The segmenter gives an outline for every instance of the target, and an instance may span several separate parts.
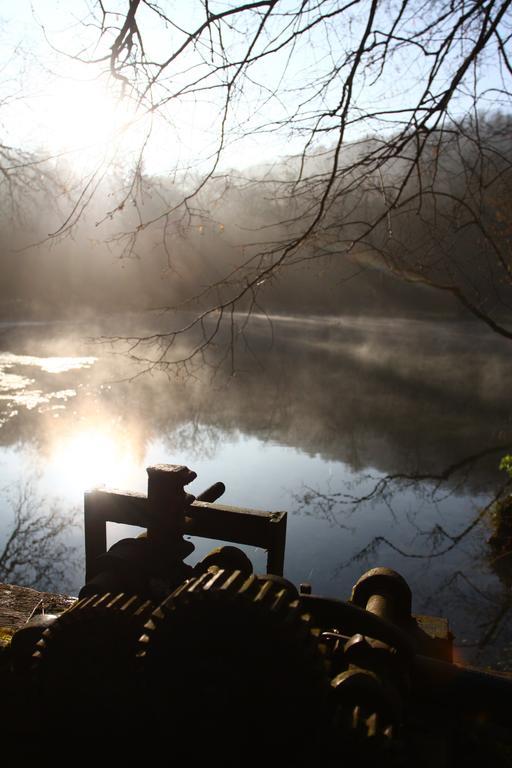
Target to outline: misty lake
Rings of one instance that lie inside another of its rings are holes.
[[[237,349],[235,372],[225,363],[220,343],[218,364],[181,379],[156,371],[135,377],[139,370],[107,344],[92,340],[103,334],[137,334],[164,327],[166,317],[121,317],[78,323],[2,323],[0,327],[0,579],[76,594],[84,579],[82,512],[83,491],[96,485],[146,491],[146,466],[157,463],[187,464],[199,477],[187,490],[196,494],[219,479],[227,486],[222,502],[246,507],[289,511],[285,575],[296,583],[310,581],[315,593],[347,598],[356,579],[371,566],[384,565],[398,570],[412,585],[414,611],[449,617],[460,657],[468,661],[512,668],[512,631],[510,591],[512,568],[490,539],[496,533],[492,515],[483,511],[506,480],[498,464],[512,443],[510,396],[512,369],[509,343],[471,322],[343,317],[273,317],[271,334],[267,319],[254,316],[244,342]],[[264,569],[264,553],[247,549],[257,571]],[[211,542],[198,541],[192,562],[211,548]],[[128,534],[112,524],[109,542]],[[39,564],[33,562],[35,552],[44,556]]]

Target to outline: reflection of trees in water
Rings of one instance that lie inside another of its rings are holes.
[[[3,492],[12,513],[12,521],[0,543],[0,581],[46,590],[56,589],[62,592],[71,581],[71,574],[75,572],[77,567],[76,558],[77,548],[66,541],[66,534],[77,525],[77,511],[62,510],[56,502],[48,503],[45,498],[37,495],[29,481]]]
[[[486,505],[475,514],[471,520],[457,533],[452,533],[440,524],[436,524],[430,528],[423,529],[416,523],[417,534],[426,542],[429,551],[420,551],[406,550],[396,544],[389,538],[385,536],[374,536],[369,543],[353,555],[349,559],[342,567],[357,562],[368,560],[376,557],[382,546],[387,547],[402,556],[408,558],[429,560],[446,555],[462,542],[489,514],[494,505],[501,495],[504,489],[503,487],[498,494]],[[414,520],[410,515],[407,522],[414,524]],[[436,502],[435,498],[432,498],[432,503]]]
[[[478,548],[469,554],[467,567],[453,571],[444,579],[436,579],[434,589],[422,599],[422,610],[441,613],[449,618],[453,611],[464,615],[469,638],[463,637],[455,638],[470,652],[472,662],[512,670],[512,592],[512,498],[508,495],[512,486],[512,478],[502,482],[487,501],[463,522],[457,531],[452,529],[449,520],[444,524],[421,525],[420,513],[407,512],[406,517],[397,509],[396,500],[405,492],[413,492],[416,499],[437,506],[466,490],[468,477],[488,455],[496,455],[496,466],[505,450],[504,446],[495,446],[451,464],[438,474],[400,473],[378,476],[367,474],[360,476],[348,487],[342,491],[325,492],[319,489],[309,488],[296,497],[297,513],[310,515],[345,528],[349,518],[356,525],[353,515],[372,506],[384,505],[398,525],[407,524],[415,529],[416,547],[406,548],[387,535],[376,535],[337,568],[335,575],[357,562],[366,568],[375,566],[389,550],[403,558],[431,563],[446,556],[480,530]],[[488,578],[493,572],[499,579]]]
[[[168,447],[178,444],[198,455],[211,456],[219,440],[242,433],[296,448],[325,459],[345,462],[359,472],[370,466],[385,474],[407,473],[438,474],[460,456],[512,442],[512,423],[509,419],[510,354],[501,341],[475,333],[474,325],[356,318],[286,318],[274,320],[274,345],[270,348],[265,322],[255,319],[250,331],[250,351],[239,348],[237,376],[232,376],[229,360],[221,365],[214,378],[203,372],[202,379],[172,380],[159,373],[101,388],[102,384],[129,376],[125,361],[116,358],[101,361],[93,369],[45,377],[41,389],[74,388],[78,395],[54,416],[52,412],[19,407],[0,432],[0,442],[7,446],[19,441],[37,443],[44,453],[46,440],[93,417],[133,445],[138,456],[143,457],[147,443],[158,437],[169,437]],[[467,489],[491,491],[498,475],[495,457],[490,455],[466,475]],[[24,352],[33,349],[27,341]]]
[[[172,452],[186,453],[194,459],[214,459],[216,453],[222,442],[232,440],[232,436],[226,434],[226,432],[220,428],[201,422],[194,418],[184,424],[179,425],[171,434],[164,437],[162,442],[172,456]]]
[[[412,330],[401,321],[373,323],[322,321],[312,325],[300,318],[290,323],[275,321],[275,344],[270,350],[264,327],[256,325],[251,336],[251,353],[240,350],[238,375],[231,377],[229,365],[212,380],[208,377],[183,383],[170,383],[164,376],[141,380],[136,400],[142,407],[146,426],[165,434],[189,421],[222,430],[232,435],[239,431],[332,460],[342,461],[359,471],[371,465],[385,473],[408,472],[438,474],[458,457],[512,441],[512,425],[507,421],[509,409],[510,356],[501,343],[473,335],[474,328],[418,322]],[[493,488],[498,468],[492,455],[487,462],[481,460],[466,477],[470,489]],[[114,411],[133,402],[133,386],[107,393]],[[200,449],[203,436],[197,430],[195,434]]]
[[[448,498],[464,491],[467,486],[469,478],[479,461],[491,455],[499,456],[506,450],[506,446],[495,446],[455,462],[437,474],[407,473],[398,473],[376,477],[370,474],[363,474],[354,482],[360,487],[362,483],[369,484],[369,489],[361,494],[340,491],[327,493],[309,487],[301,498],[296,496],[299,503],[298,511],[317,510],[325,518],[329,516],[332,521],[337,521],[336,511],[346,509],[352,514],[360,507],[383,502],[396,521],[397,515],[393,506],[393,499],[396,494],[412,490],[417,499],[427,500],[429,504],[437,505]],[[349,563],[356,562],[377,554],[381,545],[385,545],[404,557],[423,559],[431,559],[448,553],[471,533],[477,525],[486,518],[512,482],[507,480],[493,496],[489,502],[475,514],[458,533],[451,533],[438,523],[428,529],[421,529],[410,515],[407,522],[414,524],[418,533],[430,546],[430,551],[424,552],[406,551],[384,536],[376,536],[362,549],[350,558]]]
[[[412,473],[401,472],[378,476],[368,473],[360,473],[356,479],[347,485],[343,491],[334,491],[324,492],[319,489],[307,488],[304,493],[295,495],[298,511],[308,515],[315,514],[340,525],[338,512],[353,514],[360,507],[384,503],[395,520],[396,518],[392,498],[399,492],[413,490],[417,498],[424,498],[433,504],[465,490],[478,463],[483,459],[493,455],[500,456],[508,447],[504,445],[490,447],[453,463],[437,474],[416,472]],[[442,530],[436,530],[433,540],[443,539]],[[368,488],[363,492],[355,492],[364,485]],[[447,538],[453,538],[449,534],[445,534]]]

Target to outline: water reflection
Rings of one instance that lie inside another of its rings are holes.
[[[39,495],[33,482],[28,480],[3,489],[1,493],[2,501],[7,509],[0,537],[0,582],[29,585],[42,591],[71,588],[77,568],[77,548],[69,540],[69,534],[72,528],[78,528],[78,510],[70,508],[66,505],[60,505],[53,499],[49,500]]]
[[[99,484],[144,491],[146,465],[166,461],[185,463],[198,472],[200,489],[220,479],[228,486],[225,502],[264,509],[288,509],[291,513],[285,570],[293,581],[311,580],[317,591],[344,597],[363,570],[377,562],[398,569],[412,584],[416,610],[449,615],[459,638],[469,646],[495,648],[479,658],[496,659],[508,642],[508,608],[504,610],[502,577],[488,556],[489,518],[478,516],[503,483],[498,461],[512,443],[509,383],[512,371],[508,344],[470,324],[353,319],[276,319],[274,339],[271,343],[265,319],[254,318],[249,343],[236,348],[236,375],[217,366],[194,378],[171,379],[159,372],[133,380],[134,371],[123,358],[106,356],[104,346],[90,348],[80,339],[105,332],[100,328],[30,327],[13,327],[1,336],[0,364],[7,383],[0,393],[0,471],[14,483],[35,465],[40,471],[37,491],[51,497],[62,493],[70,506],[79,505],[84,487]],[[140,318],[117,318],[124,333],[143,332]],[[0,520],[8,524],[5,508],[0,506]],[[504,614],[492,631],[495,612]],[[78,531],[71,544],[82,545]]]
[[[51,373],[59,373],[77,369],[91,367],[98,359],[94,357],[39,357],[31,355],[20,355],[9,352],[0,353],[0,381],[1,383],[6,375],[4,370],[19,366],[27,366],[39,368],[41,371]]]
[[[130,441],[120,441],[118,435],[110,434],[103,428],[79,428],[63,436],[61,434],[50,449],[46,465],[46,472],[54,476],[61,487],[68,489],[79,488],[86,489],[106,485],[113,488],[129,488],[131,479],[137,472],[139,464],[132,450]]]
[[[62,363],[59,373],[48,373],[44,366],[31,372],[44,399],[66,391],[75,393],[55,421],[72,422],[73,428],[101,422],[111,435],[130,440],[139,456],[153,439],[181,429],[180,441],[197,451],[209,451],[218,431],[233,434],[240,432],[345,463],[358,470],[371,466],[385,473],[403,472],[440,473],[449,465],[493,446],[510,445],[512,432],[508,382],[512,372],[507,344],[485,334],[477,335],[472,326],[401,323],[353,322],[313,324],[298,321],[281,324],[272,348],[263,322],[252,329],[250,353],[242,345],[237,353],[237,375],[211,378],[207,370],[201,379],[171,380],[155,372],[150,376],[109,387],[104,384],[133,374],[120,358],[100,359],[80,355],[81,345],[77,338],[56,338],[53,345],[77,350],[75,362]],[[30,415],[25,405],[11,418],[16,422],[0,431],[0,441],[5,446],[17,441],[21,432],[28,439],[26,424],[30,424],[31,440],[50,451],[51,437],[59,428],[55,422],[49,424],[47,409],[36,407]],[[466,478],[466,488],[491,488],[497,476],[496,459],[489,454]],[[19,328],[14,343],[51,350],[52,343],[40,332],[41,338],[24,338]],[[19,391],[0,403],[4,416],[14,408]]]
[[[18,415],[17,406],[29,410],[44,406],[46,410],[51,402],[49,409],[54,411],[63,407],[53,401],[65,401],[76,396],[75,388],[59,389],[45,393],[42,389],[36,386],[36,379],[27,377],[24,373],[16,372],[28,368],[51,374],[57,374],[91,367],[97,360],[93,357],[39,357],[31,355],[21,355],[10,352],[2,352],[0,356],[0,401],[5,401],[6,407],[0,417],[0,425],[14,416]]]

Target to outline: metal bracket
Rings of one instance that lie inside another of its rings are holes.
[[[159,465],[148,467],[148,495],[115,490],[95,489],[84,493],[84,515],[86,582],[96,575],[96,558],[107,551],[106,523],[111,522],[149,528],[161,509],[167,507],[170,515],[176,514],[175,484],[172,479],[178,475],[183,476],[186,468],[173,465]],[[267,550],[267,572],[279,575],[283,574],[286,534],[287,512],[266,512],[195,500],[184,509],[180,526],[182,534],[254,546]]]

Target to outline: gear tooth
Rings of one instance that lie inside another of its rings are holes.
[[[303,623],[311,623],[311,616],[308,614],[303,612],[301,608],[299,600],[293,600],[289,605],[286,619],[287,623],[291,623],[297,620],[298,616]]]
[[[250,574],[245,580],[241,586],[238,591],[239,594],[245,594],[245,593],[249,594],[257,589],[258,581],[257,577],[253,574]]]
[[[93,596],[88,596],[81,599],[75,602],[70,606],[59,616],[60,620],[65,614],[68,615],[74,611],[78,609],[83,609],[84,606],[94,601],[99,595],[91,595]]]
[[[148,601],[145,601],[145,603],[141,603],[140,598],[136,595],[128,596],[124,595],[124,599],[122,603],[119,607],[119,609],[123,614],[127,614],[133,612],[134,616],[140,614],[140,608],[145,605]]]
[[[263,604],[268,601],[268,597],[272,595],[273,589],[273,585],[271,581],[264,581],[262,585],[258,589],[257,593],[253,599],[255,603]]]
[[[373,712],[366,720],[367,730],[367,736],[370,738],[375,738],[379,733],[379,717],[377,712]]]
[[[191,581],[188,585],[183,585],[187,588],[184,590],[188,593],[191,593],[195,591],[199,592],[204,585],[212,578],[211,572],[207,571]],[[215,576],[219,576],[216,573]],[[221,571],[218,572],[221,573]]]
[[[186,589],[189,582],[185,581],[172,592],[166,599],[162,604],[162,605],[166,603],[166,601],[172,597],[176,596],[183,592]]]
[[[127,602],[127,598],[128,596],[124,593],[120,593],[114,596],[110,595],[110,600],[105,603],[105,608],[109,610],[121,610],[123,605]]]
[[[100,609],[104,607],[110,607],[111,603],[114,606],[117,596],[113,596],[112,593],[105,593],[95,597],[96,599],[89,607],[95,610]]]
[[[272,611],[276,613],[282,613],[283,611],[288,609],[290,604],[287,593],[285,589],[280,589],[277,593],[274,598],[271,608]]]
[[[163,619],[165,614],[164,612],[166,609],[166,603],[163,603],[155,609],[152,613],[152,618]]]
[[[150,600],[146,600],[138,606],[136,610],[134,615],[141,619],[149,613],[151,612],[153,606]]]
[[[223,587],[226,580],[226,572],[224,569],[220,569],[215,572],[209,572],[205,575],[209,576],[200,586],[204,590],[208,590],[213,591]]]
[[[223,583],[220,588],[224,592],[236,590],[239,591],[237,586],[241,580],[245,578],[244,574],[239,570],[235,570],[230,573],[228,572],[226,577]]]

